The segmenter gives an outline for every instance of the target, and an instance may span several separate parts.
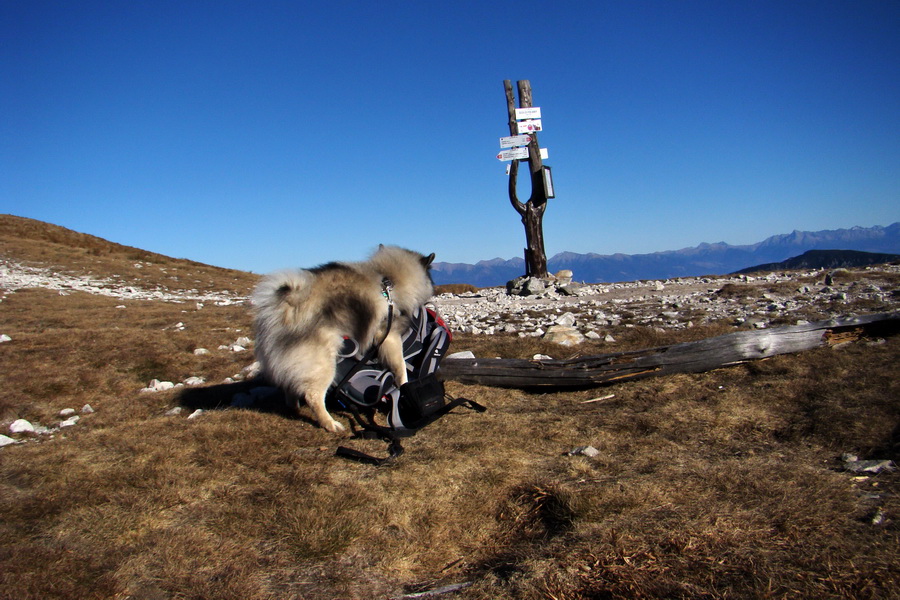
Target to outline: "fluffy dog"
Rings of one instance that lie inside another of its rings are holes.
[[[408,326],[408,315],[432,296],[435,291],[429,270],[435,254],[425,256],[399,247],[381,246],[367,261],[354,263],[329,263],[312,269],[283,271],[266,276],[255,289],[252,297],[255,313],[256,351],[264,375],[286,392],[289,405],[299,411],[300,398],[304,398],[319,424],[328,431],[341,434],[346,428],[332,418],[325,406],[326,394],[335,377],[337,358],[345,336],[355,339],[364,353],[384,337],[378,352],[380,360],[393,374],[398,386],[408,382],[400,336]],[[386,332],[389,298],[394,302],[391,330]]]

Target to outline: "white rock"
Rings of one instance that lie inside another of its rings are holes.
[[[30,422],[24,419],[18,419],[9,426],[10,433],[17,433],[34,432],[35,428]]]
[[[194,376],[187,378],[183,383],[188,386],[194,386],[203,384],[206,380],[201,377]]]
[[[152,379],[147,388],[143,388],[153,391],[163,391],[175,388],[175,383],[168,381],[160,381],[156,379]]]
[[[608,334],[604,337],[604,341],[608,343],[612,343],[616,341],[614,337],[612,335]]]
[[[566,327],[571,327],[575,324],[576,320],[575,316],[570,312],[566,312],[555,320],[555,324]]]
[[[204,413],[204,409],[195,409],[188,417],[188,419],[193,419],[198,417]]]
[[[95,412],[95,411],[91,406],[90,404],[85,404],[81,409],[81,413],[84,414],[91,414]]]
[[[242,369],[241,372],[245,378],[252,379],[259,375],[261,369],[261,365],[259,361],[255,361]]]
[[[476,358],[472,351],[462,351],[458,352],[452,353],[446,356],[446,358],[451,359],[472,359]]]
[[[182,408],[181,406],[177,406],[165,412],[166,417],[167,416],[174,416],[178,415],[182,412]]]
[[[194,355],[209,355],[210,353],[209,349],[203,348],[195,348],[193,352]]]
[[[59,417],[65,418],[69,417],[75,414],[76,413],[75,409],[71,408],[66,408],[61,410],[58,414]]]
[[[59,426],[61,428],[73,426],[80,420],[80,416],[74,415],[60,423]]]
[[[0,447],[6,446],[7,445],[16,443],[16,440],[5,435],[0,435]]]
[[[252,340],[248,337],[244,336],[239,338],[235,341],[235,344],[241,346],[246,347],[251,345],[252,344]]]
[[[536,354],[534,355],[533,356],[533,360],[539,361],[546,360],[552,360],[554,359],[550,356],[543,354]]]
[[[553,325],[548,328],[547,332],[543,337],[545,340],[565,346],[570,346],[577,345],[583,342],[585,338],[576,328],[557,325]]]
[[[11,337],[5,334],[0,334],[0,343],[12,341]]]
[[[568,452],[568,454],[573,456],[578,455],[582,455],[591,458],[598,456],[600,453],[597,449],[592,446],[580,446],[575,448]]]
[[[598,340],[602,337],[595,331],[588,331],[588,332],[584,334],[586,338],[593,340]]]

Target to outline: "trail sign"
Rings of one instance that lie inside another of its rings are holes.
[[[520,134],[526,134],[543,130],[542,129],[541,120],[539,119],[534,119],[530,120],[519,121],[516,123],[518,132]]]
[[[529,152],[527,147],[517,147],[502,151],[496,155],[497,159],[503,161],[507,161],[521,159],[527,159],[529,156]]]
[[[518,135],[514,136],[500,137],[500,148],[509,148],[519,146],[526,146],[531,142],[532,138],[528,135]]]
[[[515,108],[515,120],[532,119],[541,119],[541,107],[526,107],[524,108]]]

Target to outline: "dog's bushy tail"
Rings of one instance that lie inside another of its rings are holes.
[[[272,273],[263,278],[252,294],[251,301],[259,319],[266,321],[270,319],[281,319],[283,325],[293,328],[302,329],[306,327],[311,316],[305,306],[311,294],[314,275],[306,270],[289,270]]]

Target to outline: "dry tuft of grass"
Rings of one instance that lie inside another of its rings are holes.
[[[151,599],[387,598],[467,582],[446,598],[897,598],[900,587],[900,476],[897,471],[862,476],[842,470],[841,453],[900,461],[900,384],[896,375],[900,339],[870,340],[696,374],[634,381],[598,389],[549,393],[447,383],[449,392],[485,404],[486,414],[457,410],[405,441],[406,453],[390,466],[376,468],[333,457],[339,443],[383,456],[383,442],[340,439],[284,412],[229,408],[228,398],[251,383],[222,383],[252,361],[252,355],[216,349],[251,331],[247,307],[124,301],[75,293],[65,297],[45,290],[20,290],[2,300],[0,330],[14,338],[0,346],[0,422],[23,418],[51,426],[59,421],[59,409],[91,403],[96,412],[53,434],[15,436],[21,443],[0,448],[0,595],[22,599],[82,598]],[[458,336],[451,350],[474,349],[477,355],[527,358],[539,352],[561,358],[560,347],[509,336]],[[713,325],[669,332],[640,327],[616,329],[615,351],[656,346],[716,335],[731,326]],[[206,393],[139,393],[151,378],[180,381],[189,376],[206,377]],[[190,395],[208,409],[194,419],[166,413]],[[208,271],[212,285],[233,285],[233,273]],[[569,456],[570,449],[588,444],[600,451],[596,457]],[[611,351],[600,342],[577,349],[582,354]],[[212,350],[206,357],[192,354],[198,346]]]
[[[458,295],[462,294],[477,293],[479,289],[475,286],[470,284],[445,284],[441,285],[435,286],[435,295],[446,294],[453,294]]]

